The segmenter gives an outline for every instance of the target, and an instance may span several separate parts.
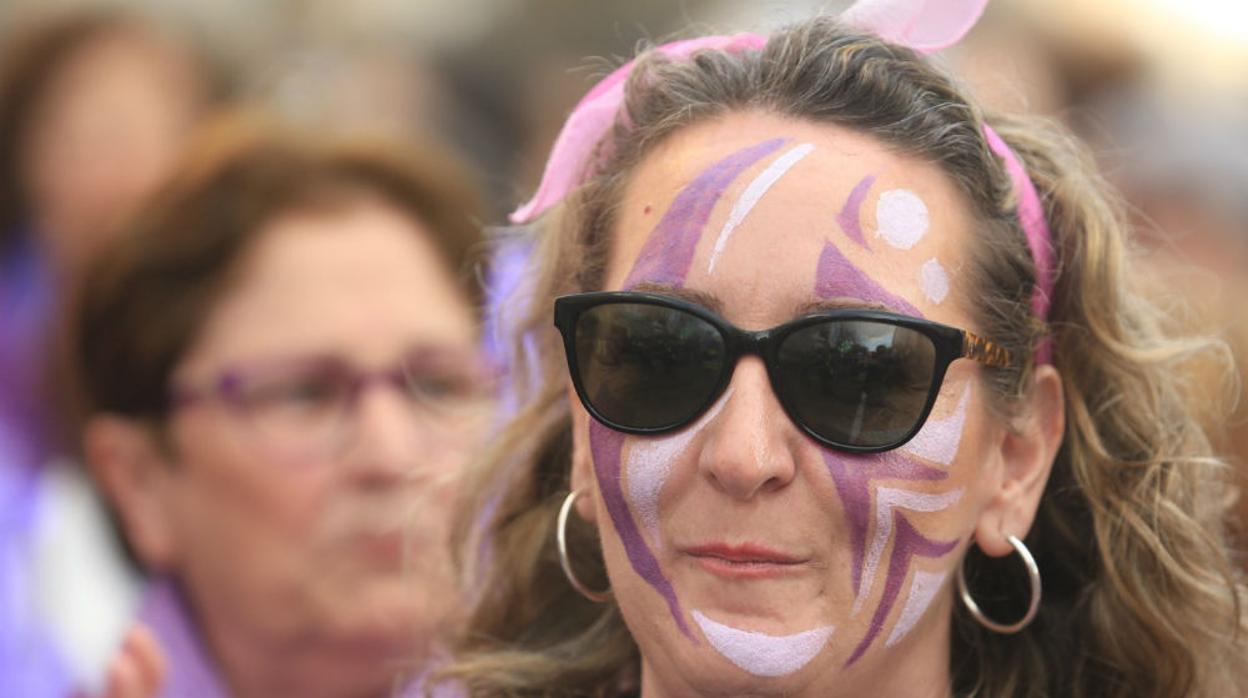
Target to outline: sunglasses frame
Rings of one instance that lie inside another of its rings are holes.
[[[750,331],[737,327],[703,306],[682,299],[658,294],[622,291],[606,291],[565,295],[555,299],[554,322],[563,339],[567,363],[574,388],[583,406],[597,421],[616,431],[637,435],[657,435],[678,430],[694,422],[714,404],[728,387],[738,362],[744,355],[756,355],[764,362],[773,393],[789,418],[801,431],[825,446],[850,453],[877,453],[896,449],[911,440],[924,425],[935,402],[949,365],[958,358],[968,358],[992,367],[1007,367],[1013,362],[1007,350],[971,332],[927,320],[884,311],[861,309],[837,309],[809,313],[769,329]],[[925,404],[913,428],[898,440],[878,446],[862,446],[840,443],[819,435],[800,420],[784,395],[777,390],[778,353],[781,343],[794,332],[830,320],[869,321],[905,328],[927,336],[933,342],[935,365]],[[706,322],[718,332],[724,341],[725,353],[724,365],[706,401],[682,421],[656,427],[631,427],[617,423],[601,414],[588,398],[581,378],[576,350],[576,327],[581,315],[595,307],[614,304],[653,305],[688,313]]]

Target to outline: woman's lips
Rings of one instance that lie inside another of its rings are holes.
[[[730,579],[758,579],[779,577],[804,571],[810,559],[804,556],[783,552],[757,543],[747,543],[735,545],[721,542],[712,542],[681,548],[682,552],[691,557],[693,562],[707,572]]]

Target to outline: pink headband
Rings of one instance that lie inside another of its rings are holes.
[[[510,215],[512,223],[528,223],[557,203],[586,178],[595,149],[616,120],[624,98],[624,85],[636,62],[630,61],[599,82],[574,108],[556,140],[535,196]],[[977,21],[989,0],[859,0],[840,16],[845,24],[924,54],[932,53],[957,43]],[[1018,157],[991,127],[984,123],[983,132],[992,151],[1002,159],[1018,197],[1018,215],[1036,266],[1037,282],[1032,298],[1033,313],[1046,320],[1054,283],[1050,233],[1039,194]],[[654,49],[670,57],[683,58],[701,49],[730,51],[759,50],[766,44],[766,37],[743,33],[727,36],[710,36],[664,44]],[[1050,342],[1046,339],[1037,349],[1037,364],[1050,362]]]

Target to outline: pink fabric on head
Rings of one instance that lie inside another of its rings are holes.
[[[977,22],[989,0],[859,0],[841,15],[840,19],[847,25],[924,54],[933,53],[957,43]]]
[[[510,215],[510,221],[519,224],[530,222],[547,209],[559,202],[581,183],[592,155],[600,141],[612,126],[623,102],[625,83],[635,64],[632,60],[610,74],[591,89],[572,111],[556,140],[548,160],[538,189],[533,198]],[[767,42],[764,37],[747,32],[727,36],[710,36],[674,42],[657,47],[657,51],[670,57],[683,58],[701,49],[717,49],[731,51],[761,48]]]
[[[526,224],[567,196],[586,176],[592,155],[619,115],[624,96],[624,86],[636,62],[630,61],[601,80],[574,108],[556,139],[535,196],[510,215],[512,223]],[[839,18],[847,25],[926,55],[957,43],[979,20],[989,0],[858,0]],[[992,151],[1001,157],[1018,195],[1018,214],[1036,265],[1037,281],[1031,304],[1036,316],[1046,321],[1055,279],[1051,239],[1040,198],[1022,163],[1003,140],[986,124],[982,130]],[[728,36],[709,36],[665,44],[655,49],[669,57],[682,58],[702,49],[737,51],[763,48],[767,38],[755,34],[741,33]],[[1037,363],[1049,363],[1052,343],[1047,337],[1037,349]]]
[[[1051,243],[1051,234],[1039,194],[1021,162],[1001,137],[988,125],[984,123],[983,132],[992,151],[1002,158],[1005,168],[1011,179],[1018,199],[1018,216],[1036,267],[1036,283],[1032,298],[1032,308],[1035,315],[1042,320],[1047,320],[1054,284],[1053,253]],[[1047,336],[1037,348],[1036,357],[1037,364],[1050,363],[1051,341]]]

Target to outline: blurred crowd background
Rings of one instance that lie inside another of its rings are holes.
[[[125,564],[107,512],[82,469],[79,426],[71,417],[72,391],[55,366],[64,308],[92,257],[112,243],[111,230],[167,178],[198,125],[241,106],[318,138],[387,140],[400,150],[435,141],[464,160],[484,198],[481,226],[498,225],[534,189],[551,142],[571,107],[592,83],[646,42],[703,31],[763,30],[815,12],[835,12],[849,2],[746,0],[641,0],[613,3],[566,0],[270,0],[135,0],[129,1],[1,0],[0,22],[0,473],[0,694],[7,697],[3,661],[34,657],[31,637],[52,636],[71,673],[89,678],[103,666],[138,604],[138,574]],[[1175,326],[1222,338],[1242,363],[1248,361],[1248,4],[1233,0],[994,0],[969,39],[941,57],[990,108],[1043,114],[1067,123],[1090,144],[1107,177],[1120,188],[1135,226],[1142,285],[1171,312]],[[1248,408],[1213,364],[1193,371],[1193,386],[1209,398],[1208,424],[1221,449],[1248,483]]]

